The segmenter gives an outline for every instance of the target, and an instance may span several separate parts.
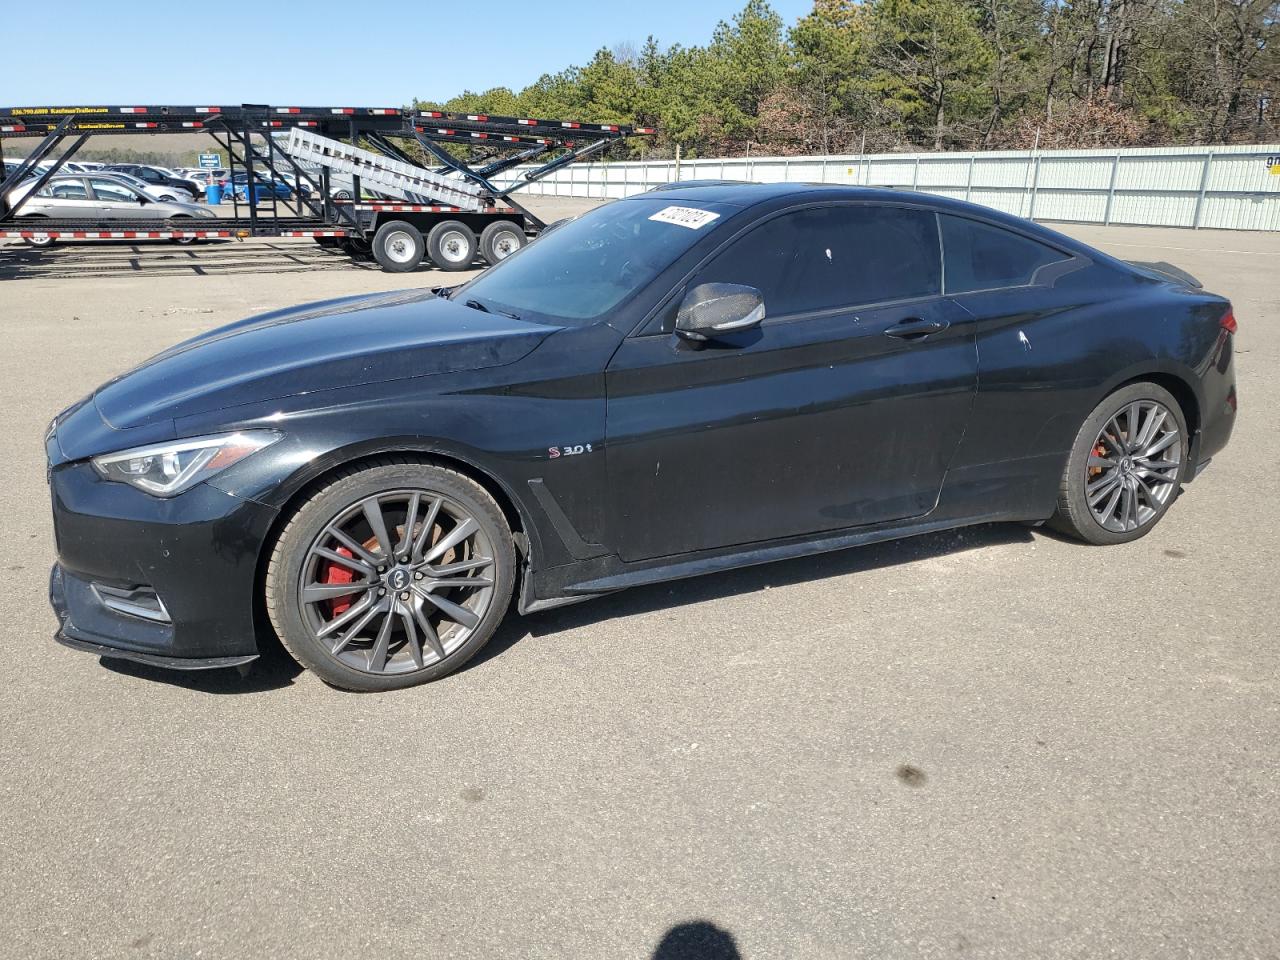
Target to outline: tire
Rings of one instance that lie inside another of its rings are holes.
[[[348,201],[352,199],[351,191],[345,189],[336,191],[331,194],[331,199],[338,200]]]
[[[39,240],[27,238],[23,238],[23,242],[27,245],[39,249],[45,249],[52,246],[56,242],[55,238],[46,236],[45,238]],[[45,219],[43,216],[33,216],[25,219],[33,221]],[[38,229],[38,225],[32,224],[32,229]]]
[[[1188,464],[1189,434],[1185,416],[1177,400],[1166,390],[1153,383],[1144,382],[1127,385],[1105,398],[1088,417],[1078,432],[1060,482],[1058,504],[1050,525],[1061,532],[1091,544],[1107,545],[1131,542],[1149,533],[1177,499]]]
[[[369,241],[361,237],[351,236],[352,237],[341,238],[339,244],[348,255],[357,260],[369,260],[372,255],[372,248]]]
[[[475,235],[465,224],[455,220],[447,220],[436,224],[429,233],[427,239],[427,254],[435,266],[442,270],[452,272],[470,269],[476,256],[477,242]]]
[[[162,194],[159,199],[162,201],[172,202],[176,202],[176,197],[170,194]]]
[[[189,246],[198,243],[201,238],[193,237],[179,237],[175,238],[170,238],[170,242],[178,245]],[[186,223],[174,225],[181,229],[184,229],[189,225]],[[184,217],[170,218],[173,220],[188,220],[192,218]]]
[[[353,691],[381,691],[404,688],[443,677],[466,663],[490,638],[507,612],[515,580],[516,556],[511,531],[498,504],[480,485],[456,471],[440,466],[388,457],[340,472],[299,507],[278,536],[268,564],[264,587],[266,611],[283,645],[297,661],[334,686]],[[380,533],[370,520],[369,503],[384,525]],[[402,546],[410,561],[398,560]]]
[[[394,220],[386,222],[379,227],[373,239],[372,248],[373,256],[386,272],[409,272],[417,268],[425,256],[425,245],[421,232],[413,225],[404,221]]]
[[[527,239],[522,229],[516,224],[510,221],[497,221],[487,225],[481,233],[479,241],[481,255],[488,264],[494,265],[526,245]]]

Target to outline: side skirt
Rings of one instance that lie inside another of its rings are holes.
[[[969,526],[1026,519],[1022,514],[999,512],[959,519],[949,518],[895,524],[819,536],[648,566],[638,569],[626,569],[626,565],[615,561],[613,565],[618,572],[564,585],[555,597],[533,597],[531,587],[532,578],[526,572],[520,605],[520,613],[532,612],[578,601],[632,587],[693,577],[716,572],[840,550]]]

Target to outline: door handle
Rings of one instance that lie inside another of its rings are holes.
[[[928,336],[946,329],[950,323],[945,320],[927,320],[920,318],[907,318],[885,330],[886,335],[900,339],[911,341],[923,339]]]

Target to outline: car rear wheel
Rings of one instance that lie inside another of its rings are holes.
[[[440,678],[464,664],[487,642],[507,611],[515,579],[515,553],[511,532],[498,505],[482,487],[453,469],[385,458],[372,465],[344,471],[300,507],[283,530],[271,555],[265,585],[266,606],[272,623],[284,646],[299,662],[336,687],[374,692],[402,688]]]
[[[1149,533],[1177,499],[1187,465],[1189,436],[1185,416],[1178,402],[1167,390],[1153,383],[1135,383],[1120,389],[1103,400],[1086,420],[1078,433],[1061,481],[1057,511],[1050,522],[1054,528],[1089,543],[1103,545],[1131,542]]]
[[[410,272],[418,267],[425,255],[425,244],[421,232],[413,225],[404,221],[394,220],[382,224],[378,229],[373,240],[373,255],[383,269],[389,272]]]
[[[435,225],[428,234],[427,245],[428,255],[437,268],[447,271],[459,271],[469,269],[475,259],[477,246],[477,239],[474,233],[464,224],[458,221],[448,220]]]
[[[497,221],[486,226],[480,235],[480,253],[487,263],[494,265],[524,246],[526,242],[526,234],[515,224],[508,221]]]
[[[30,246],[43,249],[52,246],[55,242],[55,238],[51,236],[46,236],[39,238],[23,238],[23,242]],[[34,215],[26,219],[34,221],[38,221],[45,218],[40,215]],[[39,229],[38,223],[33,223],[29,225],[31,229]],[[22,226],[29,226],[26,223]]]

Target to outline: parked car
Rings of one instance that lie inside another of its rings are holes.
[[[218,183],[226,178],[229,172],[225,169],[211,169],[190,168],[180,172],[183,176],[199,184],[203,188]]]
[[[155,200],[139,189],[111,175],[89,174],[85,175],[56,175],[18,209],[18,218],[71,218],[99,221],[121,220],[136,221],[155,221],[216,218],[216,212],[207,206]],[[33,190],[38,181],[31,179],[12,187],[6,196],[10,204],[14,204]],[[53,244],[54,237],[26,240],[29,245],[43,247]],[[190,238],[177,238],[176,243],[190,242]]]
[[[186,192],[177,190],[171,187],[153,186],[131,175],[117,171],[96,173],[96,175],[123,182],[138,190],[154,200],[170,202],[185,202]]]
[[[155,166],[138,164],[111,164],[106,167],[105,171],[116,171],[130,174],[153,186],[185,191],[192,201],[203,197],[203,189],[200,184],[188,179],[177,177],[171,173]],[[175,192],[174,199],[182,199]]]
[[[331,171],[329,179],[329,190],[331,198],[335,200],[352,200],[354,196],[354,181],[351,175],[337,171]],[[322,183],[321,165],[310,162],[300,162],[298,166],[315,182],[317,191]],[[293,174],[289,174],[285,177],[292,182]],[[391,197],[392,201],[398,199],[403,202],[404,198]]]
[[[259,610],[296,660],[338,687],[381,691],[432,680],[461,666],[494,634],[514,593],[526,613],[635,586],[971,524],[1042,521],[1089,544],[1122,544],[1148,534],[1230,437],[1236,414],[1232,305],[1169,266],[1131,265],[1038,225],[959,200],[838,185],[761,184],[679,188],[619,200],[581,215],[458,287],[351,297],[264,314],[187,340],[107,384],[56,418],[46,438],[58,559],[50,584],[62,643],[98,654],[184,668],[244,665],[256,657]]]
[[[274,195],[278,199],[290,199],[295,191],[290,184],[281,179],[263,176],[255,172],[254,176],[255,192],[260,200]],[[248,201],[248,175],[244,172],[238,172],[222,181],[224,192],[234,193],[237,200]],[[302,183],[302,196],[310,196],[310,189]]]
[[[309,198],[314,191],[310,184],[305,180],[301,180],[293,173],[284,172],[279,174],[280,178],[291,188],[298,193],[304,198]]]
[[[8,178],[22,165],[24,161],[13,159],[6,159],[3,161],[4,173],[4,178]],[[39,163],[28,173],[28,178],[32,178],[42,176],[49,168],[46,163]]]

